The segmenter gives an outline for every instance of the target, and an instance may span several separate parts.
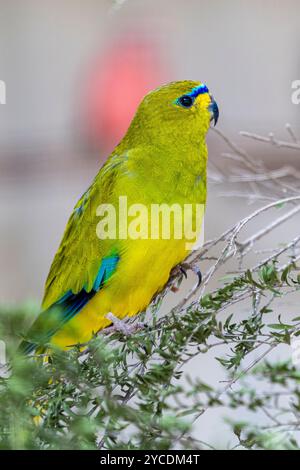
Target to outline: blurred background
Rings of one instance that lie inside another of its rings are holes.
[[[229,0],[225,2],[214,0],[118,0],[42,0],[0,0],[0,79],[6,82],[6,105],[0,105],[0,300],[4,303],[22,302],[28,299],[41,299],[45,279],[68,217],[76,201],[87,187],[104,160],[123,135],[142,96],[151,89],[168,81],[184,79],[200,80],[207,83],[220,107],[219,128],[229,137],[248,150],[253,158],[263,157],[269,169],[275,169],[284,161],[289,162],[290,154],[241,138],[239,131],[244,130],[264,134],[273,131],[279,139],[285,136],[284,123],[289,122],[300,136],[300,105],[291,104],[292,81],[300,79],[300,30],[299,26],[300,4],[297,0],[251,0]],[[219,197],[220,188],[210,190],[206,220],[206,238],[212,238],[233,224],[248,211],[245,200]],[[226,171],[221,155],[225,144],[214,132],[208,138],[210,161]],[[217,428],[212,416],[206,418],[206,431],[213,435],[216,442],[226,442],[223,427]],[[299,230],[299,220],[292,219],[290,230]],[[212,380],[216,371],[211,369]]]

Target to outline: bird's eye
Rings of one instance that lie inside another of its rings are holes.
[[[190,96],[188,95],[184,95],[179,98],[178,97],[177,103],[181,106],[186,108],[190,108],[193,104],[194,103],[194,99]]]

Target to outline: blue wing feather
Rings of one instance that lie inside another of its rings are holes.
[[[54,315],[56,316],[54,320],[55,326],[45,331],[38,331],[37,332],[39,336],[37,342],[46,342],[68,321],[81,311],[82,309],[101,288],[105,284],[115,271],[120,258],[116,255],[103,258],[94,282],[93,287],[89,293],[84,287],[79,293],[74,293],[71,291],[66,292],[59,300],[48,309],[37,319],[40,320],[46,315]],[[36,343],[24,340],[21,344],[19,348],[24,354],[29,354],[34,351],[36,347]],[[36,324],[37,330],[39,330],[40,323]],[[49,320],[48,325],[51,321],[50,317]]]

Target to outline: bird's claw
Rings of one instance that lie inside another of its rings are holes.
[[[106,333],[117,332],[121,333],[125,336],[130,336],[137,331],[141,329],[145,328],[145,324],[141,322],[136,322],[133,324],[129,324],[125,321],[118,318],[110,312],[106,316],[106,318],[112,322],[112,325],[105,328],[104,331]]]
[[[198,266],[194,266],[188,263],[182,263],[177,266],[177,267],[186,279],[187,277],[187,271],[190,270],[195,273],[198,279],[197,286],[197,288],[201,285],[202,279],[202,274]]]

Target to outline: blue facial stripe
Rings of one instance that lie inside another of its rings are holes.
[[[195,100],[197,96],[201,95],[202,94],[208,93],[209,91],[208,87],[204,84],[202,84],[192,89],[191,92],[187,93],[176,99],[174,103],[177,105],[188,108],[191,107]],[[183,98],[187,97],[191,98],[192,101],[190,105],[184,105],[186,104],[180,102],[180,100],[185,99]]]
[[[202,84],[198,86],[194,88],[193,88],[191,92],[187,94],[189,96],[193,98],[196,98],[198,95],[208,93],[209,91],[209,90],[205,84]]]

